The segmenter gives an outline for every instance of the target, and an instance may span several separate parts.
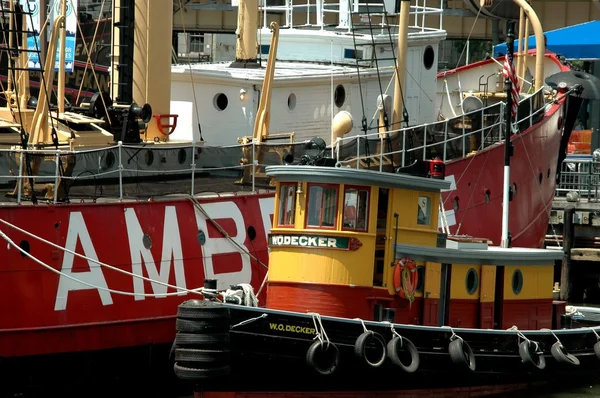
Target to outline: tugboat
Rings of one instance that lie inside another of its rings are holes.
[[[177,334],[174,343],[175,374],[181,379],[195,381],[197,398],[315,396],[337,397],[352,391],[352,397],[447,394],[467,394],[471,397],[501,393],[569,375],[583,375],[600,368],[600,328],[565,329],[565,303],[554,301],[552,285],[555,262],[562,254],[552,250],[490,246],[486,239],[438,234],[438,211],[441,191],[448,188],[444,164],[436,159],[416,162],[412,166],[389,173],[343,167],[326,156],[325,142],[317,137],[309,143],[301,165],[267,166],[266,173],[276,182],[275,218],[269,238],[270,253],[266,308],[257,307],[250,291],[233,286],[225,292],[216,291],[216,280],[206,280],[203,300],[187,300],[178,307]]]

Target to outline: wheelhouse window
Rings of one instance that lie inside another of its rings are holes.
[[[334,228],[335,226],[337,211],[337,198],[338,190],[337,186],[320,185],[319,184],[309,185],[309,188],[307,222],[307,227],[326,228]]]
[[[344,193],[344,214],[343,229],[348,230],[355,230],[366,231],[368,228],[368,208],[369,192],[368,188],[354,187],[346,187]]]
[[[295,221],[296,195],[295,191],[297,186],[294,184],[280,184],[279,201],[279,212],[277,222],[279,226],[293,226]]]
[[[417,225],[430,225],[431,217],[431,198],[428,196],[419,196],[418,200],[418,204]]]

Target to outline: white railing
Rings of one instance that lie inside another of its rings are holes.
[[[142,156],[153,146],[127,145],[120,142],[110,147],[75,151],[47,149],[40,150],[0,149],[0,158],[10,162],[4,170],[0,170],[0,180],[4,184],[17,182],[17,203],[22,203],[23,181],[31,178],[20,165],[26,164],[28,155],[43,158],[44,164],[53,163],[53,168],[35,176],[36,182],[54,182],[54,195],[51,202],[55,203],[59,200],[57,187],[60,180],[73,181],[104,181],[110,178],[118,181],[118,200],[126,198],[124,178],[144,176],[165,176],[176,175],[178,180],[191,178],[189,192],[192,196],[196,193],[195,178],[201,173],[232,172],[238,173],[248,167],[252,168],[250,180],[245,182],[251,185],[252,192],[256,191],[256,169],[268,165],[263,162],[259,163],[261,151],[263,155],[275,148],[294,150],[305,143],[285,144],[261,144],[253,143],[223,147],[214,147],[195,144],[177,145],[173,144],[166,147],[156,147],[153,157],[165,156],[164,159],[156,159],[157,163],[166,165],[152,167],[152,161],[143,165]],[[400,166],[407,166],[407,159],[428,159],[434,146],[442,146],[436,151],[444,161],[467,156],[467,143],[470,137],[479,135],[480,145],[470,150],[481,150],[501,142],[503,138],[504,116],[504,103],[497,103],[470,114],[430,124],[396,130],[386,134],[398,140],[395,150],[384,151],[387,140],[386,136],[375,133],[338,139],[333,145],[336,161],[341,165],[355,164],[358,169],[362,160],[378,159],[381,171],[386,156],[400,156]],[[533,109],[535,94],[519,103],[529,102],[533,111],[519,121],[521,128],[533,125],[536,115],[545,110],[545,106]],[[79,159],[83,159],[82,166],[70,175],[60,175],[60,161],[69,162],[69,156],[75,156],[75,168]],[[379,152],[372,154],[361,153],[361,144],[378,139]],[[481,121],[481,129],[465,128],[467,119],[475,117]],[[356,154],[347,153],[342,157],[342,152],[352,140],[356,142]],[[415,132],[422,145],[407,145],[409,135]],[[185,153],[177,162],[168,162],[166,155],[169,150],[171,155]],[[222,157],[225,152],[227,159],[214,164],[209,164],[212,158]],[[436,143],[431,140],[433,133],[444,138]],[[239,165],[238,160],[244,157],[249,158],[247,164]],[[453,143],[459,141],[459,152],[455,148],[449,149]],[[453,123],[462,122],[461,127],[456,128]],[[101,185],[117,185],[102,182]],[[199,148],[202,152],[196,158]],[[450,131],[457,136],[450,136]]]
[[[269,25],[267,14],[271,12],[285,12],[285,23],[282,27],[289,28],[294,28],[294,11],[305,14],[306,22],[297,26],[313,26],[326,29],[325,18],[326,14],[338,14],[338,28],[346,28],[350,33],[352,29],[352,19],[349,14],[368,14],[363,10],[368,9],[370,15],[395,15],[395,0],[382,0],[378,2],[369,2],[361,3],[357,0],[339,0],[339,2],[326,2],[322,0],[308,0],[304,3],[292,0],[285,0],[284,5],[269,5],[267,0],[264,1],[260,9],[263,13],[263,29],[267,29]],[[414,16],[414,24],[409,26],[410,29],[424,32],[442,30],[443,0],[429,0],[430,4],[434,2],[439,4],[439,7],[427,6],[427,0],[414,0],[415,4],[410,6],[410,14]],[[439,16],[439,27],[431,27],[426,25],[426,16]],[[398,25],[389,24],[393,27]],[[315,23],[310,22],[314,19]]]
[[[504,138],[504,124],[505,103],[501,102],[468,114],[425,125],[394,130],[383,134],[377,132],[358,136],[338,138],[335,144],[336,150],[336,159],[340,166],[354,164],[360,169],[361,161],[376,160],[379,164],[379,170],[382,171],[385,157],[401,155],[401,167],[407,166],[407,158],[409,154],[421,152],[420,158],[425,161],[429,155],[428,149],[443,145],[440,158],[445,161],[467,156],[468,141],[471,136],[480,135],[480,145],[472,150],[478,151],[502,142]],[[536,99],[543,95],[543,88],[537,92],[521,100],[519,106],[528,103],[530,111],[526,116],[515,122],[524,130],[533,126],[536,118],[546,111],[545,104],[537,109],[534,108]],[[384,152],[382,149],[375,154],[361,155],[361,144],[365,144],[369,140],[379,139],[379,148],[383,148],[388,139],[398,139],[398,136],[401,142],[400,150]],[[356,156],[351,159],[340,159],[341,148],[354,141],[356,142]],[[410,147],[406,149],[407,137],[416,131],[422,135],[422,145]],[[460,140],[461,156],[448,156],[448,149],[451,144]],[[472,119],[477,115],[482,124],[480,129],[465,129],[468,119]],[[428,142],[431,133],[443,134],[443,140],[436,142]],[[458,130],[452,126],[460,120],[460,134],[454,137],[449,137],[449,132]],[[486,117],[497,115],[496,119],[490,123],[486,123]],[[495,137],[489,137],[495,130],[499,134]]]
[[[600,162],[596,162],[591,155],[569,155],[563,162],[561,166],[560,175],[555,195],[557,197],[564,197],[570,192],[576,192],[580,199],[586,199],[589,201],[596,201],[600,199]]]

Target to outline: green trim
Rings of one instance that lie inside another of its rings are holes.
[[[269,239],[268,243],[270,247],[288,247],[311,248],[322,248],[344,250],[349,250],[353,251],[358,249],[362,244],[358,239],[350,237],[329,236],[317,235],[295,234],[269,234]]]

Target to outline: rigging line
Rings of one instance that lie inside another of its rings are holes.
[[[21,254],[29,258],[46,269],[61,276],[94,289],[116,294],[127,296],[139,297],[156,297],[158,298],[171,296],[182,295],[182,292],[203,295],[203,288],[199,288],[196,290],[184,288],[173,285],[169,285],[169,286],[181,291],[161,294],[151,293],[136,293],[117,290],[93,284],[77,278],[56,269],[24,250],[8,237],[4,232],[0,230],[0,237],[6,240],[9,245],[14,247],[21,252]],[[168,285],[161,281],[153,280],[149,281],[155,284]],[[141,277],[140,275],[132,274],[132,276]]]
[[[528,151],[522,136],[521,134],[518,138],[517,136],[516,139],[520,139],[523,145],[527,159],[529,164],[533,179],[535,185],[537,186],[539,195],[542,200],[542,205],[544,206],[544,210],[548,213],[552,206],[548,206],[547,202],[544,197],[541,187],[541,184],[535,184],[535,180],[536,178],[533,165]],[[556,233],[555,226],[553,223],[550,223],[554,233],[554,238],[556,242],[557,246],[561,246]]]
[[[473,198],[477,187],[484,170],[485,170],[485,166],[489,156],[489,152],[485,154],[485,155],[482,167],[480,169],[475,185],[472,190],[470,197],[469,195],[469,200],[466,207],[464,212],[458,224],[455,235],[458,235],[464,219],[469,209],[469,205],[471,204]]]
[[[91,63],[91,54],[87,46],[83,32],[80,24],[78,20],[77,24],[80,34],[82,37],[82,41],[84,48],[84,50],[88,55],[83,76],[77,96],[76,103],[79,102],[79,97],[81,92],[85,77],[88,65]],[[111,130],[114,130],[113,121],[112,117],[108,117],[108,106],[105,100],[104,95],[98,95],[101,101],[106,115],[106,121],[110,126]],[[95,82],[98,88],[98,92],[102,94],[102,89],[100,86],[98,78],[95,70],[92,65],[91,71]],[[96,39],[97,33],[99,27],[100,19],[98,19],[94,34],[94,37],[92,41],[92,48]],[[105,3],[105,0],[103,0],[100,10],[102,14]],[[113,14],[112,18],[114,22],[115,15]],[[73,6],[72,0],[71,1],[71,5]]]
[[[203,141],[200,121],[199,110],[196,93],[192,67],[190,57],[188,52],[187,62],[188,61],[189,72],[191,84],[194,103],[194,108],[196,115],[198,125],[200,141]],[[188,49],[188,37],[186,29],[185,20],[183,16],[183,12],[181,12],[181,17],[184,36],[184,41],[186,49]],[[182,1],[180,0],[179,1],[180,10],[184,9],[183,8]]]
[[[396,64],[396,57],[394,49],[394,44],[391,33],[391,28],[388,19],[388,14],[386,6],[385,1],[381,4],[383,4],[383,10],[384,14],[382,20],[382,24],[384,20],[385,23],[391,48],[392,58],[394,60],[394,64]],[[386,131],[390,129],[388,116],[385,110],[383,99],[383,93],[381,93],[382,107],[384,110],[384,116]],[[393,151],[392,140],[390,134],[386,134],[386,141],[388,153]],[[392,167],[396,168],[395,167],[394,158],[392,155]],[[379,80],[380,92],[381,90],[381,83]],[[386,86],[386,94],[389,87],[389,83],[387,88]],[[379,78],[379,70],[378,72],[378,80]]]
[[[77,21],[77,26],[79,31],[82,38],[82,43],[85,51],[87,55],[87,58],[82,78],[75,102],[79,103],[80,96],[82,91],[83,85],[87,71],[89,65],[92,65],[92,72],[99,91],[101,90],[98,80],[95,73],[93,65],[91,61],[91,53],[88,48],[85,39],[81,26],[78,18]],[[93,36],[92,42],[89,48],[94,48],[100,23],[100,18],[98,18]],[[106,0],[102,0],[99,15],[102,15]],[[75,10],[74,5],[72,0],[71,0],[71,5]]]
[[[463,49],[458,59],[455,69],[458,68],[467,47],[467,42],[469,41],[480,14],[481,12],[481,7],[479,7],[479,9],[477,13],[474,21],[472,25],[468,36],[463,47]],[[498,4],[500,3],[499,1]]]
[[[356,34],[354,30],[354,25],[352,19],[352,10],[351,1],[348,1],[348,11],[350,16],[349,21],[353,29],[352,36],[354,48],[354,55],[357,71],[357,77],[359,89],[359,93],[361,104],[362,115],[361,122],[361,128],[365,136],[367,135],[368,128],[366,115],[365,111],[365,107],[362,87],[359,62],[358,57],[356,39]],[[365,152],[366,156],[370,156],[370,152],[367,138],[365,141]],[[360,138],[356,138],[358,139],[357,145],[360,149]]]
[[[9,94],[7,90],[0,79],[0,88],[7,103],[8,108],[14,121],[16,120],[16,115],[12,106],[11,105]],[[2,17],[0,23],[2,29],[4,42],[8,46],[9,41],[6,36],[6,30],[4,22],[6,18],[3,4],[0,4],[0,13]],[[3,53],[6,52],[7,54],[7,65],[10,65],[11,61],[11,58],[8,50],[0,51],[0,61]],[[9,77],[9,71],[7,71],[7,80]]]
[[[372,46],[372,53],[375,64],[376,71],[377,77],[377,81],[380,93],[381,99],[383,105],[383,88],[381,82],[381,77],[379,67],[378,59],[374,37],[373,26],[371,18],[369,2],[368,4],[367,2],[366,7],[367,16],[369,21],[368,24],[369,30]],[[384,127],[386,131],[389,129],[389,125],[387,112],[383,106],[384,120]]]
[[[492,133],[494,129],[494,125],[500,123],[502,116],[504,112],[503,110],[506,103],[500,102],[500,114],[495,120],[492,126],[489,127],[489,131],[484,137],[482,142],[478,148],[478,151],[484,149],[485,141]],[[476,156],[471,156],[469,162],[463,171],[460,176],[455,182],[455,186],[457,186],[465,175],[467,171],[470,167]],[[449,194],[443,202],[444,206],[451,195],[450,196]],[[448,121],[445,122],[448,123]],[[481,127],[484,128],[486,127]]]
[[[50,246],[85,260],[117,272],[152,283],[179,290],[189,293],[199,293],[198,291],[181,287],[133,273],[125,270],[102,262],[96,259],[86,256],[42,238],[7,221],[0,218],[0,223],[1,223],[22,233]],[[67,274],[65,274],[46,264],[40,264],[41,261],[24,250],[13,242],[4,232],[0,230],[0,236],[6,240],[11,245],[20,250],[23,255],[26,255],[39,264],[49,269],[53,272],[57,273],[70,279],[95,288],[97,287],[75,278],[71,277]],[[174,295],[181,294],[181,292],[176,293],[168,293],[165,295]],[[148,294],[144,296],[156,296],[156,294]],[[135,293],[134,294],[130,293],[129,295],[139,295]],[[159,296],[163,296],[166,294],[162,294]],[[120,291],[113,291],[117,293]]]
[[[37,199],[35,193],[34,186],[33,173],[31,163],[31,155],[27,150],[26,155],[26,169],[29,176],[29,181],[31,188],[31,200],[33,204],[37,204]],[[29,135],[26,130],[23,123],[23,118],[19,116],[20,131],[21,147],[26,151],[29,139]],[[8,64],[13,66],[12,70],[7,70],[7,77],[9,77],[12,71],[13,77],[13,91],[18,92],[17,82],[16,80],[14,66],[13,62],[10,59]],[[20,101],[17,98],[17,111],[20,116],[21,114]],[[15,10],[11,10],[11,19],[16,18]],[[30,18],[32,21],[30,3],[27,1]],[[2,6],[3,21],[5,17],[4,12],[4,7]],[[17,5],[24,12],[22,7],[18,2]],[[19,164],[19,171],[23,167],[22,164]],[[41,54],[38,50],[38,58],[40,58]],[[10,100],[6,103],[10,108]],[[3,29],[5,38],[6,38],[6,33]],[[7,39],[6,44],[10,43]],[[21,175],[21,170],[18,174]],[[17,44],[17,48],[19,48],[18,43]],[[17,38],[19,35],[15,35]],[[36,47],[37,49],[37,42]],[[15,20],[16,25],[16,19]]]

